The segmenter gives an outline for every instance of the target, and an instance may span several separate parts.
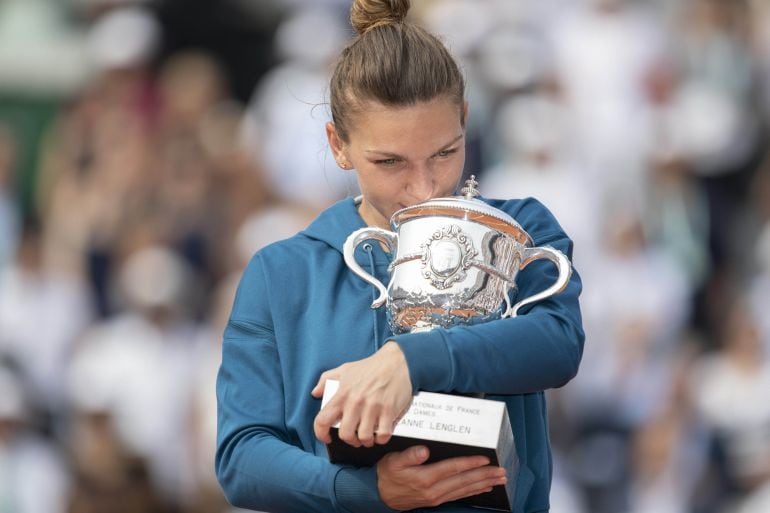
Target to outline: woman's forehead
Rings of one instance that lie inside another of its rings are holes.
[[[351,142],[358,142],[366,146],[373,145],[392,144],[396,142],[405,143],[412,141],[424,144],[428,142],[439,146],[449,144],[463,133],[462,126],[461,111],[454,101],[443,98],[402,106],[387,105],[371,101],[361,105],[352,119],[350,134]]]

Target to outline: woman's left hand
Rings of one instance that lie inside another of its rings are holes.
[[[325,443],[331,442],[330,429],[339,420],[339,437],[345,442],[356,447],[387,443],[390,439],[396,422],[409,406],[412,398],[412,386],[407,364],[403,353],[397,343],[389,341],[372,356],[358,361],[347,363],[323,373],[311,393],[316,398],[322,397],[327,378],[339,381],[339,388],[334,396],[317,415],[314,422],[314,431],[318,439]]]

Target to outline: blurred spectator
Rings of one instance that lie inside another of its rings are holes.
[[[764,228],[758,240],[756,253],[760,266],[760,270],[751,281],[747,291],[748,300],[748,305],[757,323],[764,346],[764,353],[770,358],[770,319],[766,314],[770,309],[770,296],[767,291],[770,290],[770,222]]]
[[[332,61],[345,36],[345,29],[342,20],[326,9],[314,7],[296,10],[278,29],[276,36],[276,50],[283,62],[267,74],[258,85],[248,106],[242,129],[241,141],[256,163],[265,170],[267,187],[280,199],[319,208],[358,191],[354,175],[338,168],[327,146],[323,123],[330,119],[324,96]]]
[[[18,367],[28,386],[32,408],[55,416],[54,421],[64,414],[64,401],[63,386],[75,340],[92,320],[91,300],[85,285],[77,276],[48,268],[42,260],[41,233],[36,223],[28,222],[23,228],[17,255],[13,263],[0,270],[0,355],[11,359]]]
[[[586,507],[584,498],[575,480],[566,470],[569,468],[568,463],[558,449],[555,449],[554,456],[554,472],[550,495],[550,501],[551,511],[562,513],[589,513]]]
[[[742,228],[746,221],[745,199],[762,150],[760,110],[758,106],[758,77],[750,28],[750,13],[748,1],[723,2],[716,0],[685,0],[676,23],[680,30],[672,49],[678,69],[677,84],[672,104],[672,131],[682,154],[697,177],[697,182],[703,189],[708,211],[708,246],[712,269],[698,308],[710,310],[697,320],[703,325],[716,317],[720,308],[718,298],[726,295],[727,282],[747,264],[743,247],[750,242]]]
[[[754,49],[754,63],[757,68],[759,83],[759,98],[761,102],[763,119],[767,119],[770,114],[770,63],[770,28],[770,4],[763,0],[747,0],[750,14],[747,21],[749,25],[748,36]]]
[[[73,421],[69,443],[73,464],[73,483],[67,513],[99,513],[103,512],[126,513],[161,513],[175,511],[165,504],[154,488],[149,477],[145,461],[128,451],[117,435],[109,413],[97,411],[90,412],[77,412]]]
[[[144,203],[138,207],[145,217],[136,219],[137,226],[153,226],[159,240],[171,245],[203,279],[202,285],[208,290],[229,269],[223,248],[231,246],[236,228],[250,212],[269,201],[272,193],[265,185],[263,169],[249,162],[247,154],[237,143],[239,125],[243,115],[243,108],[230,97],[225,75],[213,57],[202,52],[191,51],[176,54],[165,62],[158,74],[161,104],[156,138],[152,145],[151,159],[154,165],[147,177],[152,186],[143,188],[144,197],[136,198]],[[195,314],[200,314],[205,305],[200,305]]]
[[[740,505],[737,510],[737,513],[763,513],[770,510],[770,483],[767,483],[758,490],[750,494]]]
[[[738,171],[750,157],[757,140],[756,112],[751,108],[755,86],[756,72],[748,28],[749,12],[746,1],[724,2],[717,0],[684,0],[678,23],[682,30],[674,48],[679,73],[676,102],[679,110],[679,120],[683,125],[677,131],[684,151],[693,162],[698,173],[711,176]]]
[[[646,192],[646,160],[653,136],[650,103],[646,88],[647,78],[660,63],[665,38],[661,25],[656,23],[647,3],[633,2],[625,0],[588,0],[569,13],[559,18],[550,26],[549,34],[554,53],[554,63],[558,81],[562,85],[567,106],[574,117],[569,138],[582,160],[586,179],[594,183],[599,198],[614,198],[618,193],[626,197],[637,195],[636,201],[643,200]]]
[[[81,340],[72,363],[69,388],[75,412],[107,414],[121,445],[147,462],[150,478],[166,501],[177,504],[191,489],[190,432],[187,427],[191,416],[194,371],[200,347],[195,336],[196,328],[189,318],[186,301],[195,286],[185,262],[168,248],[151,246],[132,252],[120,267],[119,284],[124,301],[122,313],[91,327]]]
[[[585,290],[582,306],[587,339],[593,343],[586,346],[580,372],[572,383],[560,393],[565,417],[577,434],[568,452],[573,475],[586,493],[589,511],[626,511],[629,507],[631,479],[630,468],[631,445],[634,432],[661,412],[670,393],[673,379],[672,355],[676,354],[676,343],[687,322],[687,286],[668,258],[645,238],[642,215],[628,211],[628,203],[615,205],[603,215],[604,235],[600,253],[583,263],[582,273],[586,282],[598,284]],[[595,465],[597,459],[605,462],[599,470]]]
[[[725,479],[721,484],[730,500],[756,490],[770,479],[770,403],[765,399],[770,386],[770,363],[755,319],[743,296],[731,303],[728,310],[724,312],[724,327],[720,337],[722,344],[719,350],[703,359],[693,377],[693,388],[698,411],[724,457],[714,463],[721,466],[720,470]]]
[[[211,176],[207,190],[205,227],[209,245],[207,254],[208,268],[205,272],[211,286],[232,270],[234,265],[240,268],[241,263],[233,258],[233,253],[222,249],[232,247],[239,227],[252,213],[275,203],[276,198],[266,185],[264,170],[256,166],[238,142],[238,135],[244,111],[241,105],[232,101],[224,101],[209,110],[200,122],[199,141],[211,168]]]
[[[286,203],[276,205],[255,211],[239,226],[235,240],[235,254],[239,260],[236,269],[243,269],[257,250],[273,242],[290,237],[307,226],[312,221],[315,211],[309,208]]]
[[[670,374],[668,358],[676,352],[676,344],[688,321],[687,284],[666,254],[649,242],[643,230],[643,219],[637,214],[622,211],[617,207],[604,215],[605,237],[600,255],[595,259],[584,264],[585,274],[602,278],[603,286],[587,290],[584,299],[586,332],[591,334],[592,346],[585,349],[583,372],[576,379],[577,384],[566,392],[583,398],[584,404],[572,406],[577,415],[594,413],[614,416],[624,424],[635,425],[648,418],[660,408]],[[655,374],[659,379],[650,379]]]
[[[87,83],[91,70],[89,62],[85,57],[87,44],[84,35],[69,19],[62,3],[55,0],[4,0],[0,5],[0,69],[4,70],[0,75],[0,91],[19,90],[27,94],[47,95],[72,94]]]
[[[214,511],[224,511],[228,505],[216,478],[212,464],[216,447],[216,406],[215,383],[221,359],[221,335],[224,330],[237,287],[239,275],[235,272],[223,279],[213,290],[209,311],[197,337],[200,341],[200,355],[195,366],[192,396],[192,405],[189,428],[191,435],[191,482],[190,497],[184,501],[191,513],[208,513]]]
[[[11,367],[3,363],[0,366],[0,505],[6,510],[15,513],[33,513],[37,512],[64,513],[69,491],[69,473],[61,454],[51,442],[36,433],[29,422],[30,409],[25,396],[23,384]]]
[[[173,138],[175,134],[197,133],[200,123],[213,108],[227,97],[227,83],[223,71],[212,57],[200,51],[188,51],[175,54],[164,63],[159,73],[159,85],[162,104],[162,109],[160,118],[161,134]]]
[[[631,439],[631,466],[630,511],[637,513],[686,513],[694,510],[695,497],[704,478],[708,448],[708,438],[706,430],[699,423],[693,407],[690,374],[695,357],[694,344],[683,342],[680,352],[673,356],[672,383],[663,406],[636,430]]]
[[[563,227],[575,243],[575,262],[578,267],[592,258],[599,242],[597,228],[600,223],[599,212],[600,204],[595,195],[595,189],[589,185],[566,141],[567,133],[567,115],[557,92],[544,86],[532,93],[523,93],[513,96],[501,105],[496,116],[496,127],[504,153],[500,163],[486,170],[480,183],[480,191],[490,197],[506,198],[531,196],[545,203],[562,223]]]
[[[148,12],[135,7],[107,11],[97,19],[90,33],[90,54],[99,71],[87,89],[62,114],[52,129],[44,153],[39,190],[40,211],[44,224],[44,258],[52,267],[87,276],[93,288],[99,313],[108,316],[112,307],[108,289],[109,275],[119,245],[140,235],[126,229],[126,224],[136,216],[141,216],[141,197],[148,193],[147,175],[152,165],[149,152],[150,130],[157,114],[158,102],[149,68],[149,61],[155,48],[156,23]],[[145,231],[154,229],[146,225]]]
[[[770,316],[764,314],[770,310],[770,262],[770,159],[766,159],[752,183],[750,199],[753,217],[748,220],[750,227],[748,231],[747,240],[755,240],[753,251],[748,251],[748,261],[746,267],[746,273],[743,278],[748,294],[748,301],[760,330],[761,338],[765,343],[765,352],[770,358]]]
[[[20,215],[19,206],[16,200],[14,177],[15,177],[16,141],[10,128],[0,124],[0,271],[14,258],[20,229]]]
[[[665,140],[668,127],[659,126],[660,132],[657,146],[651,157],[649,176],[649,193],[645,202],[645,209],[649,213],[646,229],[650,238],[670,257],[686,280],[688,288],[694,293],[704,287],[713,268],[709,247],[710,214],[707,199],[703,188],[692,179],[692,167],[688,160]],[[666,124],[664,119],[660,125]]]

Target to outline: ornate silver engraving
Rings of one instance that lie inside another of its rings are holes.
[[[429,280],[433,286],[440,290],[448,289],[452,284],[465,279],[467,270],[473,265],[473,260],[477,254],[471,238],[457,225],[448,225],[434,232],[428,240],[421,245],[422,252],[422,275]]]
[[[459,293],[447,294],[428,293],[421,290],[411,291],[397,289],[392,291],[391,307],[388,311],[388,319],[391,329],[395,333],[400,333],[440,326],[446,328],[460,324],[468,324],[500,317],[502,311],[491,311],[473,306],[477,290],[467,289]]]

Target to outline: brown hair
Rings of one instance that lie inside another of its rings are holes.
[[[330,84],[330,100],[332,117],[338,134],[347,142],[350,125],[349,116],[364,102],[373,100],[385,105],[396,106],[411,105],[419,101],[428,101],[443,95],[456,102],[463,122],[464,80],[456,62],[441,41],[424,29],[405,20],[410,4],[410,0],[353,0],[350,12],[350,21],[358,35],[342,52],[337,62]]]

